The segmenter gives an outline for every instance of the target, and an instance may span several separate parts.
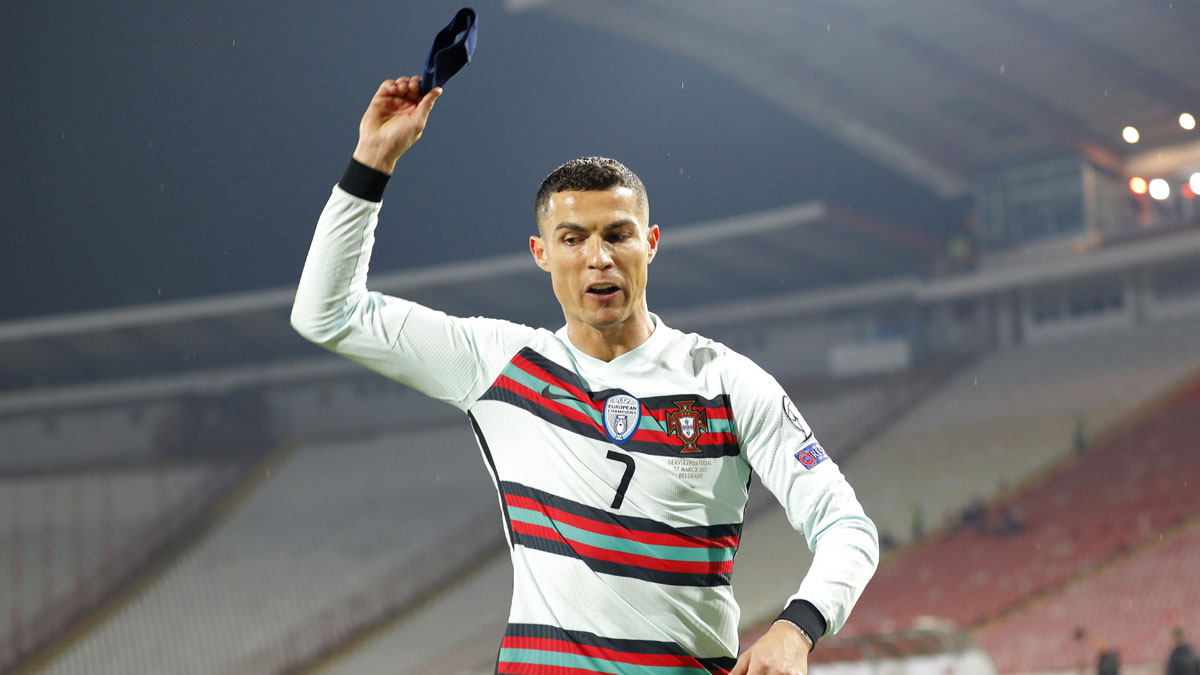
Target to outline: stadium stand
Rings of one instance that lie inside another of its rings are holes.
[[[1172,386],[1200,365],[1200,322],[1191,318],[1084,336],[1077,339],[1032,344],[993,353],[958,373],[948,384],[842,464],[867,511],[879,528],[903,542],[911,538],[914,507],[921,508],[927,532],[955,519],[963,505],[977,499],[987,500],[1069,454],[1080,427],[1092,438]]]
[[[435,672],[450,675],[486,675],[495,671],[494,662],[507,618],[512,586],[512,572],[507,550],[498,547],[478,569],[442,589],[438,596],[414,613],[376,633],[318,672],[324,675],[365,675],[391,671],[399,675],[416,675]]]
[[[356,592],[303,617],[278,638],[259,647],[251,656],[223,671],[227,675],[259,675],[263,673],[289,673],[301,669],[314,669],[325,663],[334,662],[349,647],[378,633],[378,628],[412,613],[413,609],[443,594],[442,589],[483,566],[499,547],[502,536],[494,526],[494,514],[490,510],[428,542],[398,561],[390,569]]]
[[[98,413],[96,409],[57,410],[47,414],[0,418],[0,431],[5,441],[0,450],[0,466],[9,471],[43,471],[51,467],[59,467],[65,471],[86,464],[112,464],[116,462],[135,462],[145,458],[155,441],[156,425],[151,421],[165,418],[170,405],[165,400],[122,408],[122,414],[114,414],[111,407]],[[0,413],[7,412],[0,406]]]
[[[134,574],[209,503],[213,495],[229,484],[236,472],[232,466],[217,464],[104,468],[67,472],[16,474],[0,479],[0,509],[7,517],[0,532],[0,567],[9,575],[9,583],[0,586],[0,672],[59,635],[68,624],[99,603]]]
[[[866,442],[890,426],[939,388],[969,361],[959,358],[942,358],[900,374],[856,378],[847,382],[828,380],[785,379],[782,383],[787,391],[792,392],[794,402],[833,457],[841,463],[862,448]]]
[[[1059,593],[981,629],[976,639],[990,651],[1002,673],[1072,669],[1093,664],[1097,644],[1103,642],[1119,650],[1123,662],[1131,664],[1160,663],[1172,646],[1171,631],[1177,625],[1188,635],[1200,635],[1200,580],[1195,571],[1195,561],[1200,558],[1200,521],[1193,517],[1187,525],[1160,538],[1153,535],[1142,550],[1089,576]]]
[[[468,531],[467,540],[497,535],[494,494],[466,426],[435,427],[358,442],[308,444],[283,464],[263,487],[216,532],[64,654],[44,672],[158,672],[248,674],[306,667],[320,672],[367,673],[402,656],[418,673],[439,662],[465,673],[489,671],[508,602],[508,562],[492,542],[437,570],[438,551],[448,550],[445,537]],[[1129,413],[1200,361],[1189,338],[1199,322],[1186,319],[1064,342],[1046,342],[995,353],[967,367],[942,365],[912,374],[846,382],[786,381],[798,405],[849,474],[871,515],[881,522],[873,486],[852,472],[888,470],[894,438],[918,438],[922,426],[958,427],[960,435],[1027,426],[1037,454],[1027,467],[1011,457],[988,457],[979,472],[958,477],[965,484],[948,497],[942,516],[949,518],[968,496],[999,491],[987,461],[1004,462],[1011,484],[1069,452],[1075,421],[1082,410],[1092,438],[1105,428],[1105,422]],[[774,509],[754,514],[773,499],[760,488],[753,495],[735,584],[747,628],[778,611],[778,601],[799,583],[777,567],[782,556],[799,571],[807,559],[804,546]],[[938,473],[913,467],[906,488],[909,494],[941,494],[921,481]],[[904,614],[868,624],[861,606],[848,631],[897,624]],[[951,461],[915,442],[907,448],[924,460]],[[1070,576],[1080,560],[1071,557],[1053,570]],[[893,522],[907,524],[908,514],[901,504]],[[1028,595],[1029,587],[1020,587],[1009,605]],[[1119,365],[1100,369],[1106,355]],[[445,452],[415,455],[434,446]],[[404,576],[406,566],[421,572]],[[460,631],[436,630],[451,624]]]
[[[495,509],[495,497],[467,428],[434,429],[355,442],[314,445],[297,450],[229,519],[160,577],[44,671],[50,673],[110,672],[117,673],[214,673],[234,671],[287,636],[320,645],[324,637],[318,633],[295,637],[296,626],[310,625],[330,607],[377,589],[382,579],[395,579],[397,566],[486,508]],[[261,665],[255,672],[272,672],[273,664]]]
[[[448,537],[464,532],[497,535],[494,493],[465,424],[451,430],[437,427],[358,442],[308,444],[282,465],[253,498],[207,539],[92,632],[64,652],[45,672],[156,672],[248,674],[307,667],[318,672],[367,673],[402,656],[419,673],[440,662],[460,673],[489,672],[508,601],[508,564],[493,542],[438,571],[436,563]],[[984,460],[1004,463],[1012,484],[1067,453],[1080,410],[1092,437],[1164,389],[1200,360],[1190,338],[1198,324],[1194,319],[1157,324],[1065,342],[1046,342],[995,353],[968,367],[944,368],[929,376],[910,375],[838,383],[810,380],[787,383],[802,411],[844,467],[873,517],[880,521],[871,482],[852,472],[889,470],[891,439],[917,438],[923,426],[957,427],[961,436],[1028,425],[1039,454],[1028,467],[1005,455]],[[804,568],[803,544],[773,509],[756,519],[751,509],[734,585],[745,608],[744,628],[778,611],[777,603],[798,583],[777,566],[782,556],[797,570]],[[943,515],[949,518],[968,496],[1001,490],[986,466],[958,478],[969,485],[948,497]],[[1061,581],[1105,554],[1073,541],[1072,556],[1044,566]],[[867,597],[848,630],[853,633],[906,621],[903,611],[871,623]],[[940,494],[921,480],[939,473],[911,467],[908,494]],[[913,444],[907,448],[922,460],[950,461],[933,449]],[[1155,532],[1160,520],[1139,515],[1136,532]],[[1018,604],[1038,589],[1024,585],[1003,606]],[[771,497],[761,489],[751,492],[758,505],[770,505]],[[908,515],[901,504],[894,522],[907,524]],[[780,553],[790,541],[801,551]],[[976,568],[968,581],[984,583]],[[405,566],[423,571],[405,577]],[[953,442],[939,451],[953,455]],[[1102,369],[1106,355],[1115,365]]]
[[[1200,383],[1193,377],[1155,410],[1092,447],[1060,469],[990,506],[976,525],[965,524],[881,567],[858,605],[852,632],[885,632],[906,626],[920,616],[938,616],[969,627],[1019,606],[1034,595],[1054,591],[1064,583],[1131,548],[1151,540],[1200,510],[1200,456],[1194,450],[1194,439],[1200,432]],[[1009,531],[998,530],[998,515],[1008,510],[1021,514],[1021,526]]]

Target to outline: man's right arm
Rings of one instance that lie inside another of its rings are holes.
[[[360,138],[351,163],[322,212],[299,284],[291,318],[292,326],[307,339],[440,400],[465,408],[484,384],[484,365],[524,334],[506,322],[484,319],[457,319],[406,300],[366,290],[366,278],[383,191],[397,158],[418,139],[440,88],[419,97],[417,77],[382,83],[360,125]]]

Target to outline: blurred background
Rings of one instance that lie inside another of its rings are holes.
[[[886,557],[843,632],[814,651],[812,672],[1082,672],[1116,661],[1125,672],[1161,672],[1175,645],[1200,638],[1200,213],[1200,6],[1164,0],[955,0],[871,1],[510,0],[480,3],[476,60],[449,83],[422,139],[400,162],[385,199],[369,285],[459,315],[487,315],[556,329],[563,321],[546,277],[527,257],[534,191],[552,168],[581,154],[615,156],[641,175],[664,238],[649,289],[651,308],[671,326],[716,338],[753,358],[781,381],[850,480],[881,533]],[[317,216],[355,145],[358,119],[381,79],[418,72],[434,35],[455,13],[458,3],[8,3],[2,49],[4,243],[0,253],[0,576],[0,673],[175,674],[492,672],[512,585],[495,493],[461,414],[309,345],[288,327],[288,312]],[[769,492],[753,488],[735,578],[744,647],[760,634],[801,580],[811,555]]]

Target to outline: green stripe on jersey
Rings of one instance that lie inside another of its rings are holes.
[[[540,379],[530,374],[510,363],[503,369],[502,374],[540,394],[548,384]],[[559,403],[569,406],[590,416],[597,425],[603,426],[602,415],[557,385],[549,385],[552,389],[552,393],[564,396],[571,396],[571,400],[563,399],[557,399]]]
[[[526,649],[505,648],[500,649],[499,661],[586,669],[616,675],[711,675],[706,669],[700,668],[672,666],[652,666],[632,664],[569,653]]]
[[[553,520],[541,512],[509,505],[508,510],[512,519],[529,524],[547,527],[559,531],[565,538],[591,546],[624,553],[644,556],[657,559],[687,562],[706,562],[711,563],[731,560],[736,552],[736,548],[702,548],[647,544],[624,538],[592,532],[564,523]]]

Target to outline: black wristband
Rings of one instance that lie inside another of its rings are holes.
[[[809,602],[805,600],[793,600],[776,619],[778,620],[786,620],[801,628],[809,637],[812,641],[814,650],[819,638],[824,635],[827,628],[827,621],[819,611]]]
[[[368,201],[378,202],[382,200],[383,193],[389,179],[390,175],[367,166],[352,158],[340,181],[339,185],[343,190],[352,195]]]

